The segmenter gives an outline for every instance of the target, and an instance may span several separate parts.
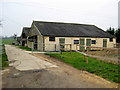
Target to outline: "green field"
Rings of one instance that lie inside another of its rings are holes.
[[[119,65],[116,65],[104,62],[105,61],[98,60],[95,58],[88,57],[88,63],[86,63],[86,59],[83,58],[85,57],[81,54],[76,52],[64,52],[61,54],[52,54],[48,53],[47,55],[49,55],[53,57],[57,58],[62,61],[71,65],[76,68],[80,70],[84,70],[97,75],[102,77],[108,80],[118,83],[120,83],[120,79],[119,79],[120,77],[118,69],[119,70],[118,68],[120,68]]]
[[[12,44],[13,41],[17,41],[14,39],[2,39],[2,44]]]

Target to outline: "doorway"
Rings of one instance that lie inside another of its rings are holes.
[[[37,50],[38,43],[37,42],[37,36],[33,36],[34,45],[34,49]]]
[[[85,39],[80,39],[80,45],[85,45]],[[80,50],[85,50],[85,47],[84,46],[80,46]]]
[[[91,39],[86,39],[86,46],[91,46]],[[89,49],[90,51],[90,48],[85,48],[88,50]]]
[[[65,45],[65,38],[59,38],[59,41],[60,47],[63,51],[65,47],[64,43]]]
[[[107,47],[107,39],[103,39],[103,47]]]

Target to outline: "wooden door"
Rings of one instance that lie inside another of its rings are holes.
[[[85,39],[80,39],[80,45],[85,45]],[[80,46],[80,50],[84,50],[85,48],[86,47]]]
[[[38,47],[37,36],[33,36],[34,42],[34,48],[36,51]]]
[[[103,39],[103,47],[107,47],[107,39]]]
[[[91,46],[91,39],[86,39],[86,46]],[[86,48],[89,49],[91,48]]]
[[[60,47],[63,51],[65,47],[64,43],[65,45],[65,38],[59,38],[59,41]]]

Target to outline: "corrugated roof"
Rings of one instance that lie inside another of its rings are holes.
[[[43,36],[50,36],[65,37],[103,37],[101,38],[106,37],[110,37],[108,38],[116,37],[106,32],[99,28],[94,25],[81,24],[67,23],[52,22],[36,21],[32,22],[34,23],[34,24]]]

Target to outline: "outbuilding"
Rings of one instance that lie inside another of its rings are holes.
[[[23,27],[22,32],[20,38],[20,44],[23,46],[27,46],[27,40],[30,29],[30,27]]]
[[[44,51],[58,51],[60,47],[64,49],[71,50],[79,50],[86,49],[85,47],[81,46],[77,47],[77,45],[81,45],[97,47],[114,48],[114,44],[116,44],[116,40],[115,36],[112,35],[108,33],[94,25],[82,24],[71,23],[53,22],[37,21],[33,21],[32,25],[31,26],[30,30],[28,34],[27,45],[28,47],[33,48],[37,50]]]

